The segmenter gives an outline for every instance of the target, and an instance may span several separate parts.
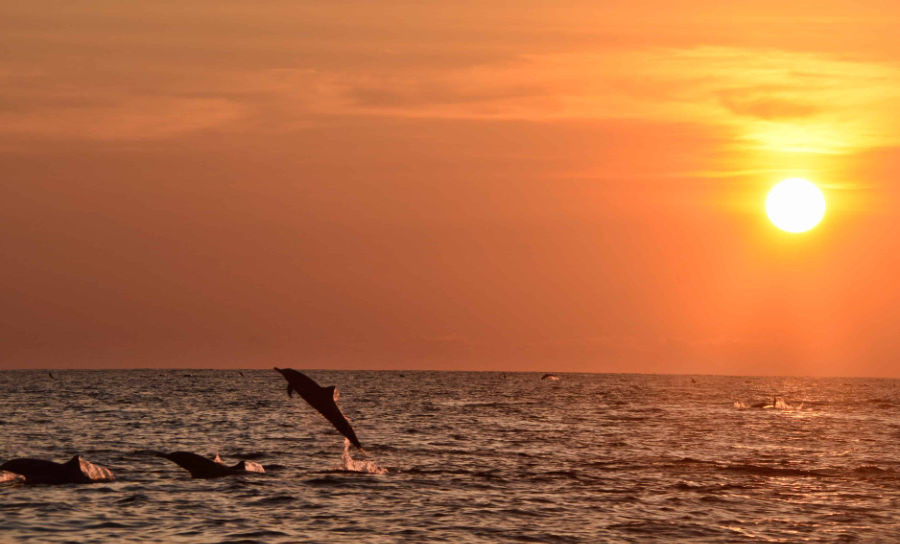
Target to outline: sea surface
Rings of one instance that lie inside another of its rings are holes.
[[[344,438],[300,398],[287,396],[285,379],[271,370],[176,370],[56,371],[0,371],[0,462],[23,456],[65,461],[77,454],[114,471],[117,482],[58,486],[0,484],[0,542],[189,542],[193,543],[376,542],[898,542],[900,530],[900,380],[578,374],[560,374],[557,382],[533,373],[404,372],[303,370],[322,385],[338,385],[341,407],[352,423],[367,453],[345,449]],[[203,481],[150,452],[185,450],[222,458],[229,465],[246,458],[265,465],[266,472]]]

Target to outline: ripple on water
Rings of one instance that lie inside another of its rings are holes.
[[[391,469],[384,475],[348,471],[341,435],[299,399],[285,396],[281,377],[271,371],[188,371],[69,371],[57,373],[50,396],[46,372],[0,372],[1,455],[66,459],[78,452],[112,469],[121,481],[103,486],[0,486],[0,541],[71,542],[360,542],[375,534],[389,541],[504,542],[684,541],[737,542],[824,540],[894,541],[900,492],[894,443],[900,428],[889,411],[900,404],[897,381],[697,377],[695,385],[682,376],[561,375],[559,384],[546,388],[537,374],[308,371],[319,382],[340,385],[342,407],[370,452],[348,460]],[[260,460],[267,474],[201,482],[145,453],[155,449],[220,453],[223,458]],[[773,393],[803,411],[734,409],[734,402],[771,401]]]

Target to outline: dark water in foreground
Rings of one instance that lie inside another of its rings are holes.
[[[542,381],[537,373],[367,372],[307,371],[322,385],[337,384],[342,393],[340,402],[370,456],[352,452],[355,459],[374,461],[386,474],[347,471],[342,457],[343,440],[324,419],[301,400],[287,398],[284,379],[273,371],[175,371],[58,371],[53,381],[43,372],[0,371],[0,461],[24,455],[64,461],[76,453],[112,469],[119,481],[86,485],[42,486],[0,485],[0,541],[67,542],[579,542],[895,542],[900,534],[900,463],[898,459],[900,380],[699,377],[671,376],[562,374],[559,382]],[[147,449],[184,450],[220,455],[229,464],[246,457],[267,466],[267,474],[194,481],[178,466],[143,452]],[[741,409],[734,404],[764,402],[775,392],[785,399],[778,409]]]

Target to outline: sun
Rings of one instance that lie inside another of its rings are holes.
[[[808,180],[797,178],[789,178],[780,182],[770,191],[766,201],[766,209],[768,216],[774,225],[785,231],[793,233],[805,232],[816,226],[824,216],[826,208],[826,204],[824,196],[817,186]]]

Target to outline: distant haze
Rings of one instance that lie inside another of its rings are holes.
[[[0,9],[0,249],[0,368],[221,367],[373,368],[900,376],[900,238],[897,234],[900,168],[898,13],[895,3],[873,1],[863,8],[842,2],[566,2],[565,6],[527,1],[512,4],[387,2],[5,2]],[[769,224],[762,207],[769,187],[787,177],[803,177],[820,185],[829,204],[823,224],[802,235],[786,235]]]

